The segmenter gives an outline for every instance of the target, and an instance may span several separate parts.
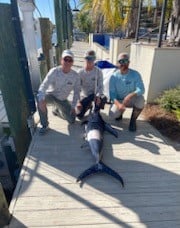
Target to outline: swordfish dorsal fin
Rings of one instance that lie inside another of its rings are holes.
[[[120,181],[123,187],[124,187],[124,182],[121,176],[116,172],[106,165],[101,161],[100,162],[92,166],[88,169],[84,171],[84,172],[80,174],[76,181],[77,182],[81,181],[87,177],[94,174],[99,173],[105,173],[113,177],[119,181]]]
[[[116,137],[117,138],[118,138],[118,134],[117,130],[110,125],[111,124],[105,123],[105,130]]]

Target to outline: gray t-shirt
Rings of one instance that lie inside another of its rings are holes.
[[[81,95],[82,97],[86,97],[90,95],[91,94],[96,94],[98,96],[103,94],[103,75],[101,70],[95,66],[94,67],[91,71],[86,71],[84,68],[79,71],[79,74],[81,82]]]
[[[58,99],[62,101],[62,100],[66,100],[67,98],[73,90],[73,94],[72,107],[75,107],[80,96],[80,78],[77,72],[73,70],[70,70],[70,72],[66,73],[63,72],[60,66],[59,66],[51,69],[46,76],[44,80],[40,86],[38,92],[38,100],[44,100],[46,95],[46,94],[50,94],[54,96]]]

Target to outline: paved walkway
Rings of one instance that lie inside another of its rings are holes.
[[[176,228],[180,228],[180,154],[172,147],[168,145],[164,137],[156,130],[141,118],[138,121],[138,129],[136,133],[127,131],[130,114],[129,109],[125,114],[122,122],[115,122],[108,119],[108,104],[105,109],[102,113],[104,119],[113,125],[118,131],[120,137],[116,138],[106,132],[104,136],[103,161],[115,170],[123,177],[125,184],[125,188],[122,188],[119,182],[108,176],[104,175],[95,175],[86,180],[82,186],[76,183],[76,179],[81,172],[95,162],[89,152],[80,148],[84,141],[83,136],[84,129],[77,120],[74,125],[68,125],[67,122],[51,115],[51,107],[49,107],[50,130],[46,136],[40,136],[36,133],[33,139],[26,158],[24,164],[14,195],[10,208],[12,215],[12,219],[9,228],[37,227],[48,227],[55,228],[59,227],[88,228],[146,228],[167,228],[171,227]],[[87,46],[79,42],[73,46],[74,51],[78,49],[76,53],[84,53],[83,46],[87,49]],[[79,66],[78,60],[82,64],[82,56],[74,63]]]

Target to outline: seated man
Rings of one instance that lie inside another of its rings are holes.
[[[91,107],[92,101],[100,102],[99,98],[103,93],[103,76],[101,70],[97,67],[96,67],[94,62],[96,58],[96,55],[94,51],[92,50],[90,50],[85,53],[85,67],[79,71],[80,78],[81,82],[81,98],[77,106],[76,112],[79,119],[82,119],[87,110]]]
[[[126,107],[132,107],[133,109],[129,125],[129,131],[136,131],[136,120],[141,112],[144,106],[144,99],[143,95],[144,91],[144,85],[141,76],[138,72],[134,70],[129,68],[129,55],[126,53],[120,53],[118,57],[118,67],[119,69],[114,72],[110,79],[109,90],[110,98],[113,103],[110,108],[109,115],[113,118],[117,120],[121,120],[123,112],[126,110]]]
[[[64,50],[62,54],[61,62],[61,66],[53,67],[48,73],[39,88],[37,96],[38,102],[38,109],[40,117],[40,120],[42,127],[40,130],[40,134],[44,134],[47,131],[49,122],[48,123],[47,108],[46,103],[54,104],[56,108],[53,113],[65,119],[70,123],[73,123],[75,120],[75,107],[79,98],[80,84],[80,80],[79,75],[75,71],[71,69],[72,65],[73,65],[74,57],[73,53],[69,50]],[[71,92],[73,90],[73,99],[71,104],[67,99]]]

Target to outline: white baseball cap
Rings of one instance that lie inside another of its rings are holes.
[[[70,58],[74,59],[74,55],[71,50],[67,49],[68,50],[64,50],[62,54],[62,58],[68,57],[72,57]]]

